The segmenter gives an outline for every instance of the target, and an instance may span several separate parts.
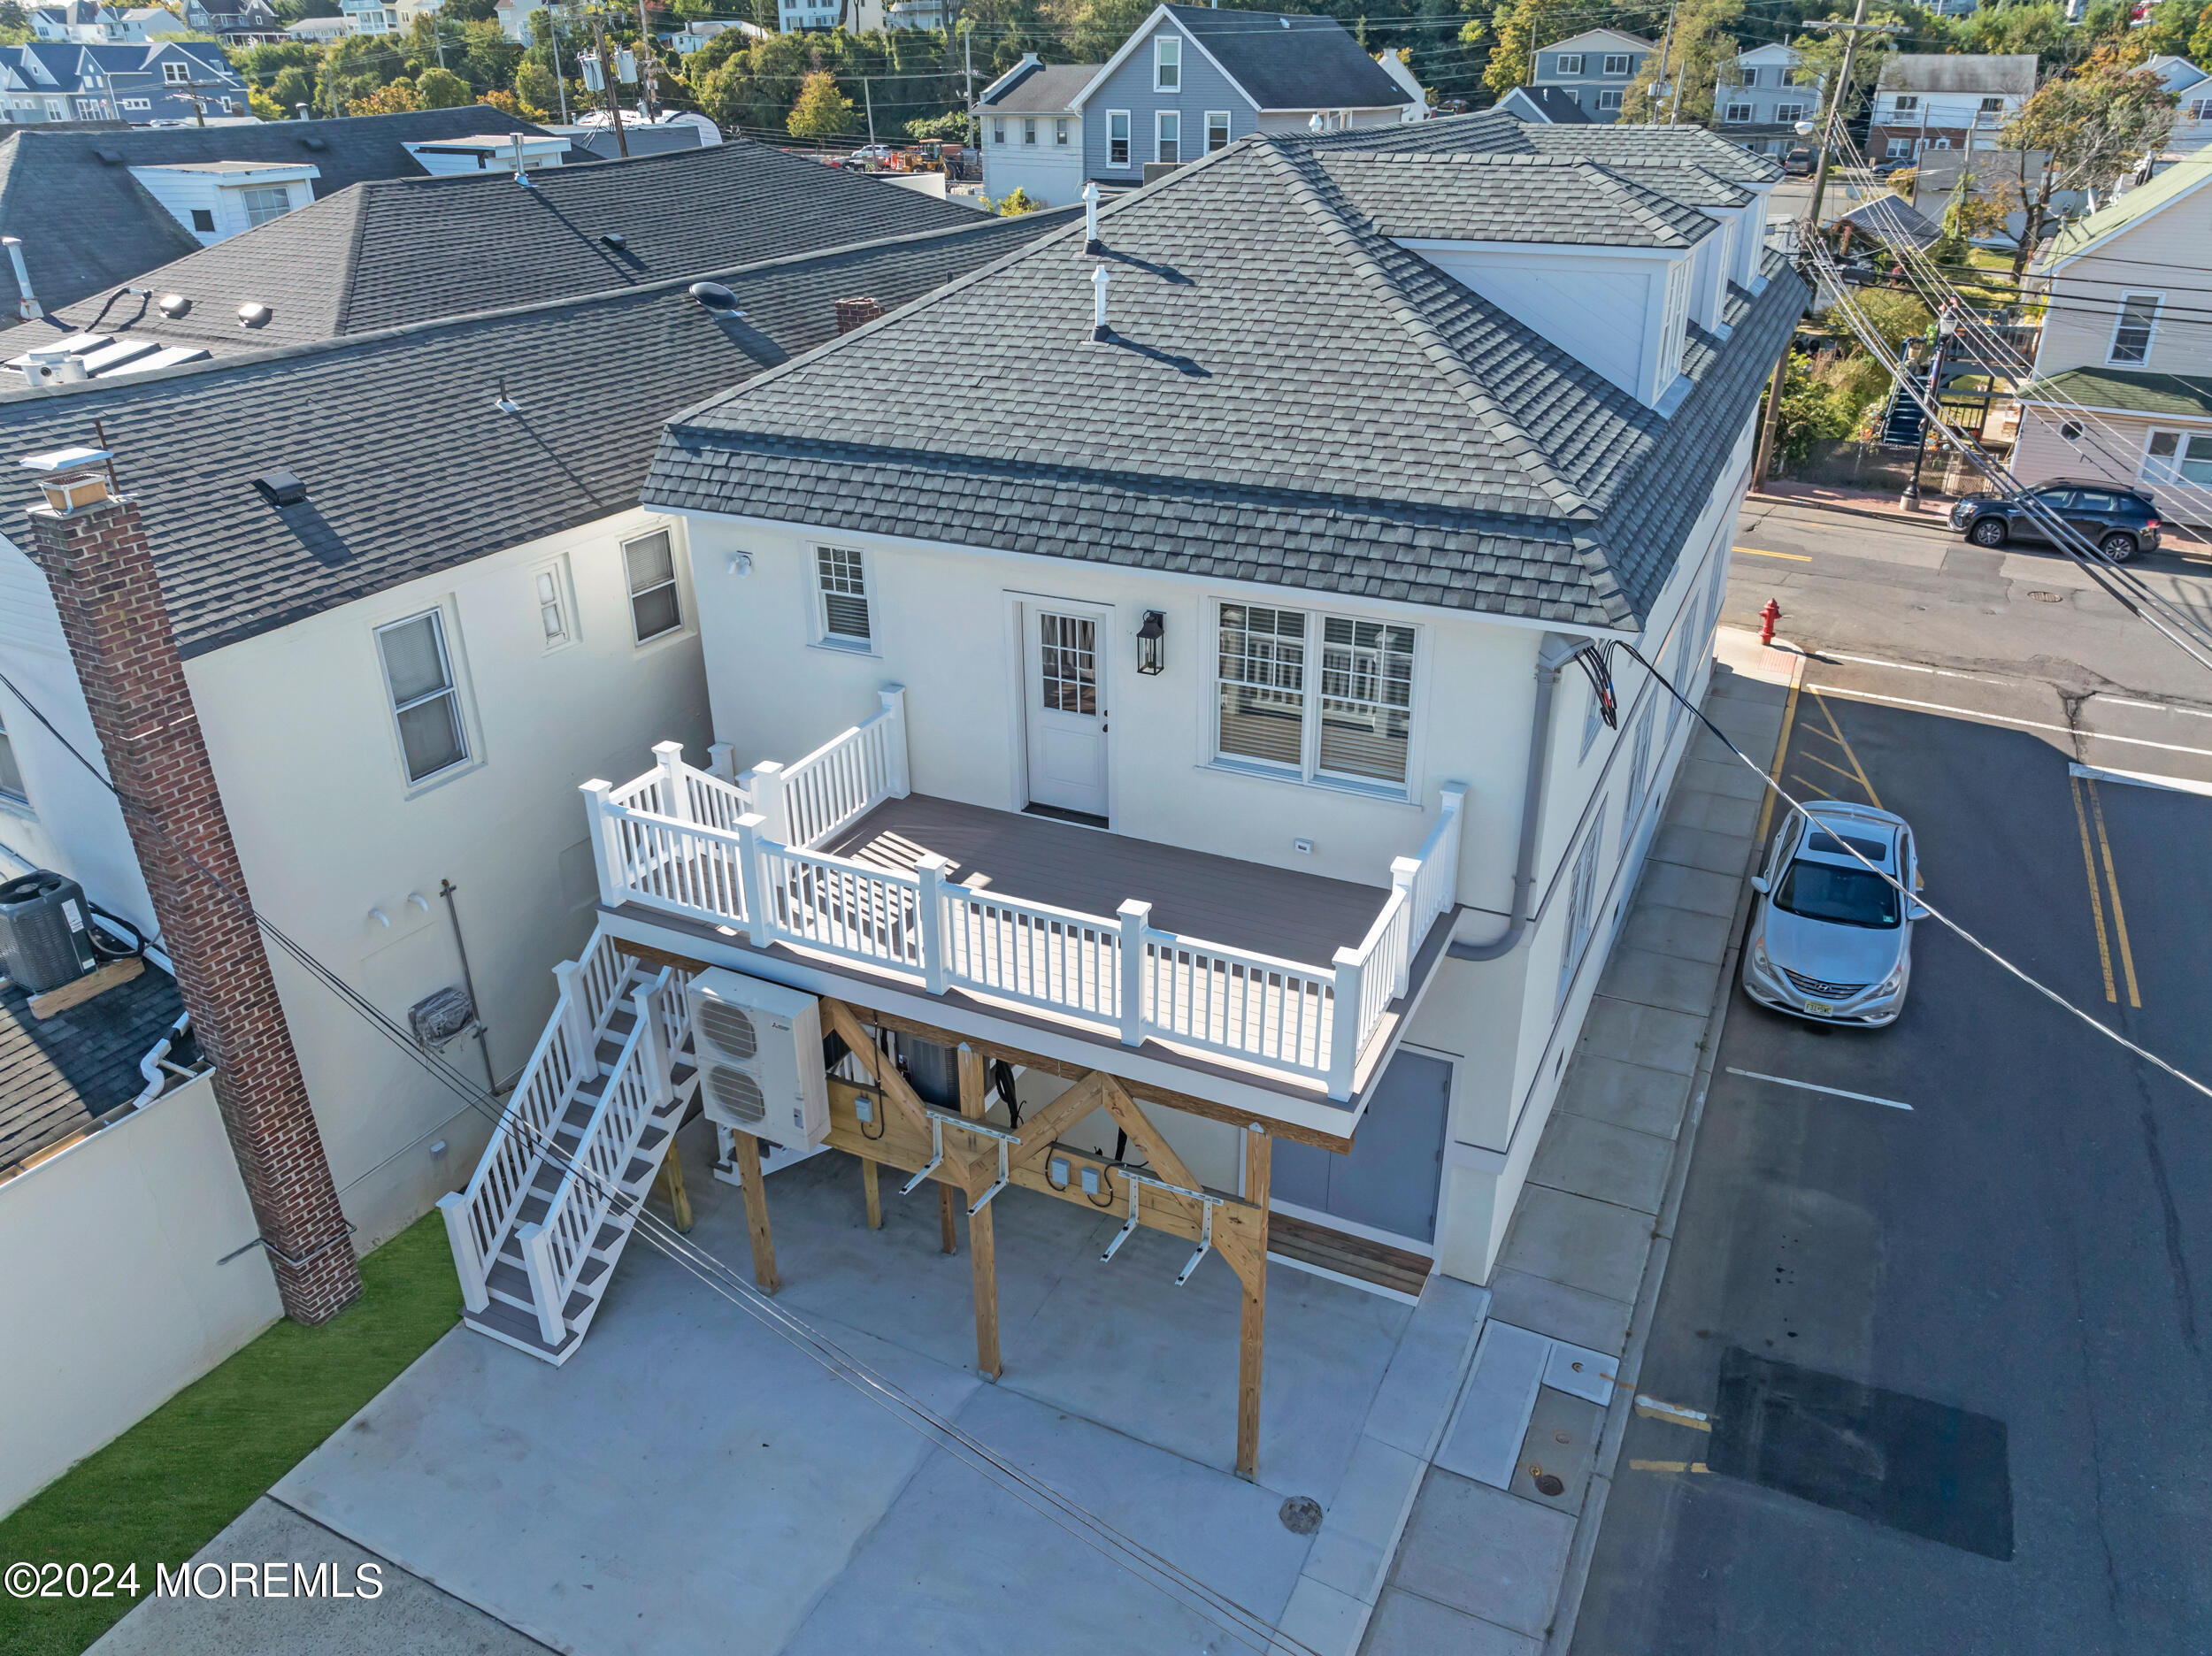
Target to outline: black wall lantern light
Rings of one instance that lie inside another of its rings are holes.
[[[1137,634],[1138,647],[1138,673],[1144,675],[1157,675],[1164,671],[1164,617],[1162,611],[1150,610],[1146,612]]]

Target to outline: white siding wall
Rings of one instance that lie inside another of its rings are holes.
[[[247,175],[187,172],[159,167],[131,168],[132,174],[179,223],[204,245],[211,245],[251,228],[240,192],[246,188],[282,188],[287,191],[290,211],[296,211],[312,203],[312,185],[304,178],[264,179]],[[213,230],[198,230],[192,217],[196,209],[211,215]]]
[[[2202,272],[2212,261],[2212,185],[2170,203],[2087,254],[2062,265],[2053,279],[2054,304],[2039,346],[2036,370],[2044,376],[2078,367],[2124,366],[2130,371],[2202,376],[2212,373],[2212,327],[2201,293]],[[2129,293],[2164,295],[2147,363],[2138,364],[2108,364],[2121,295]]]
[[[1082,121],[1080,116],[996,114],[987,110],[980,115],[985,194],[995,202],[1019,188],[1032,199],[1045,206],[1066,206],[1079,201],[1084,180]],[[1036,122],[1037,142],[1033,146],[1023,143],[1025,119]],[[1056,122],[1064,119],[1068,126],[1068,143],[1063,147],[1055,143]],[[1006,142],[995,142],[999,122],[1004,123]]]

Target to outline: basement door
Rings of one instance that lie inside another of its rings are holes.
[[[1353,1150],[1344,1155],[1279,1138],[1274,1147],[1270,1195],[1283,1203],[1425,1243],[1433,1243],[1453,1070],[1449,1061],[1402,1048],[1394,1055],[1355,1134]]]
[[[1032,804],[1104,819],[1107,815],[1107,644],[1110,638],[1110,612],[1086,606],[1045,602],[1024,604],[1028,797]]]

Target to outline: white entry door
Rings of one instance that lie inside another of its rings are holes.
[[[1101,816],[1107,816],[1107,645],[1110,633],[1109,612],[1080,606],[1039,603],[1024,606],[1029,798],[1033,803]]]

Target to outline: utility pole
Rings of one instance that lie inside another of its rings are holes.
[[[603,18],[595,12],[589,20],[594,30],[599,66],[606,104],[622,158],[629,158],[622,121],[618,96],[616,89],[618,78],[618,65],[609,51]]]
[[[1833,140],[1842,122],[1857,45],[1862,34],[1893,32],[1893,26],[1866,24],[1867,0],[1856,0],[1853,21],[1846,27],[1824,20],[1812,24],[1813,27],[1845,29],[1847,41],[1822,133],[1806,226],[1807,234],[1816,234]]]
[[[963,28],[964,60],[966,87],[967,126],[967,148],[972,153],[979,151],[979,137],[975,110],[972,45],[972,29]]]
[[[640,27],[640,51],[645,60],[641,65],[641,100],[643,117],[649,124],[657,116],[657,58],[653,50],[645,0],[639,0],[638,10]]]
[[[872,116],[872,103],[868,77],[863,75],[864,100],[866,111],[868,142],[872,146],[877,142]]]
[[[1671,58],[1671,41],[1678,6],[1671,4],[1666,26],[1663,37],[1661,55],[1661,73],[1678,82],[1680,76],[1673,72]],[[1675,125],[1675,114],[1679,111],[1678,86],[1674,88],[1669,120],[1669,126]]]
[[[550,8],[544,8],[537,15],[545,20],[547,34],[550,42],[561,123],[565,126],[570,124],[568,108],[565,96],[565,81],[561,59],[557,14]]]

